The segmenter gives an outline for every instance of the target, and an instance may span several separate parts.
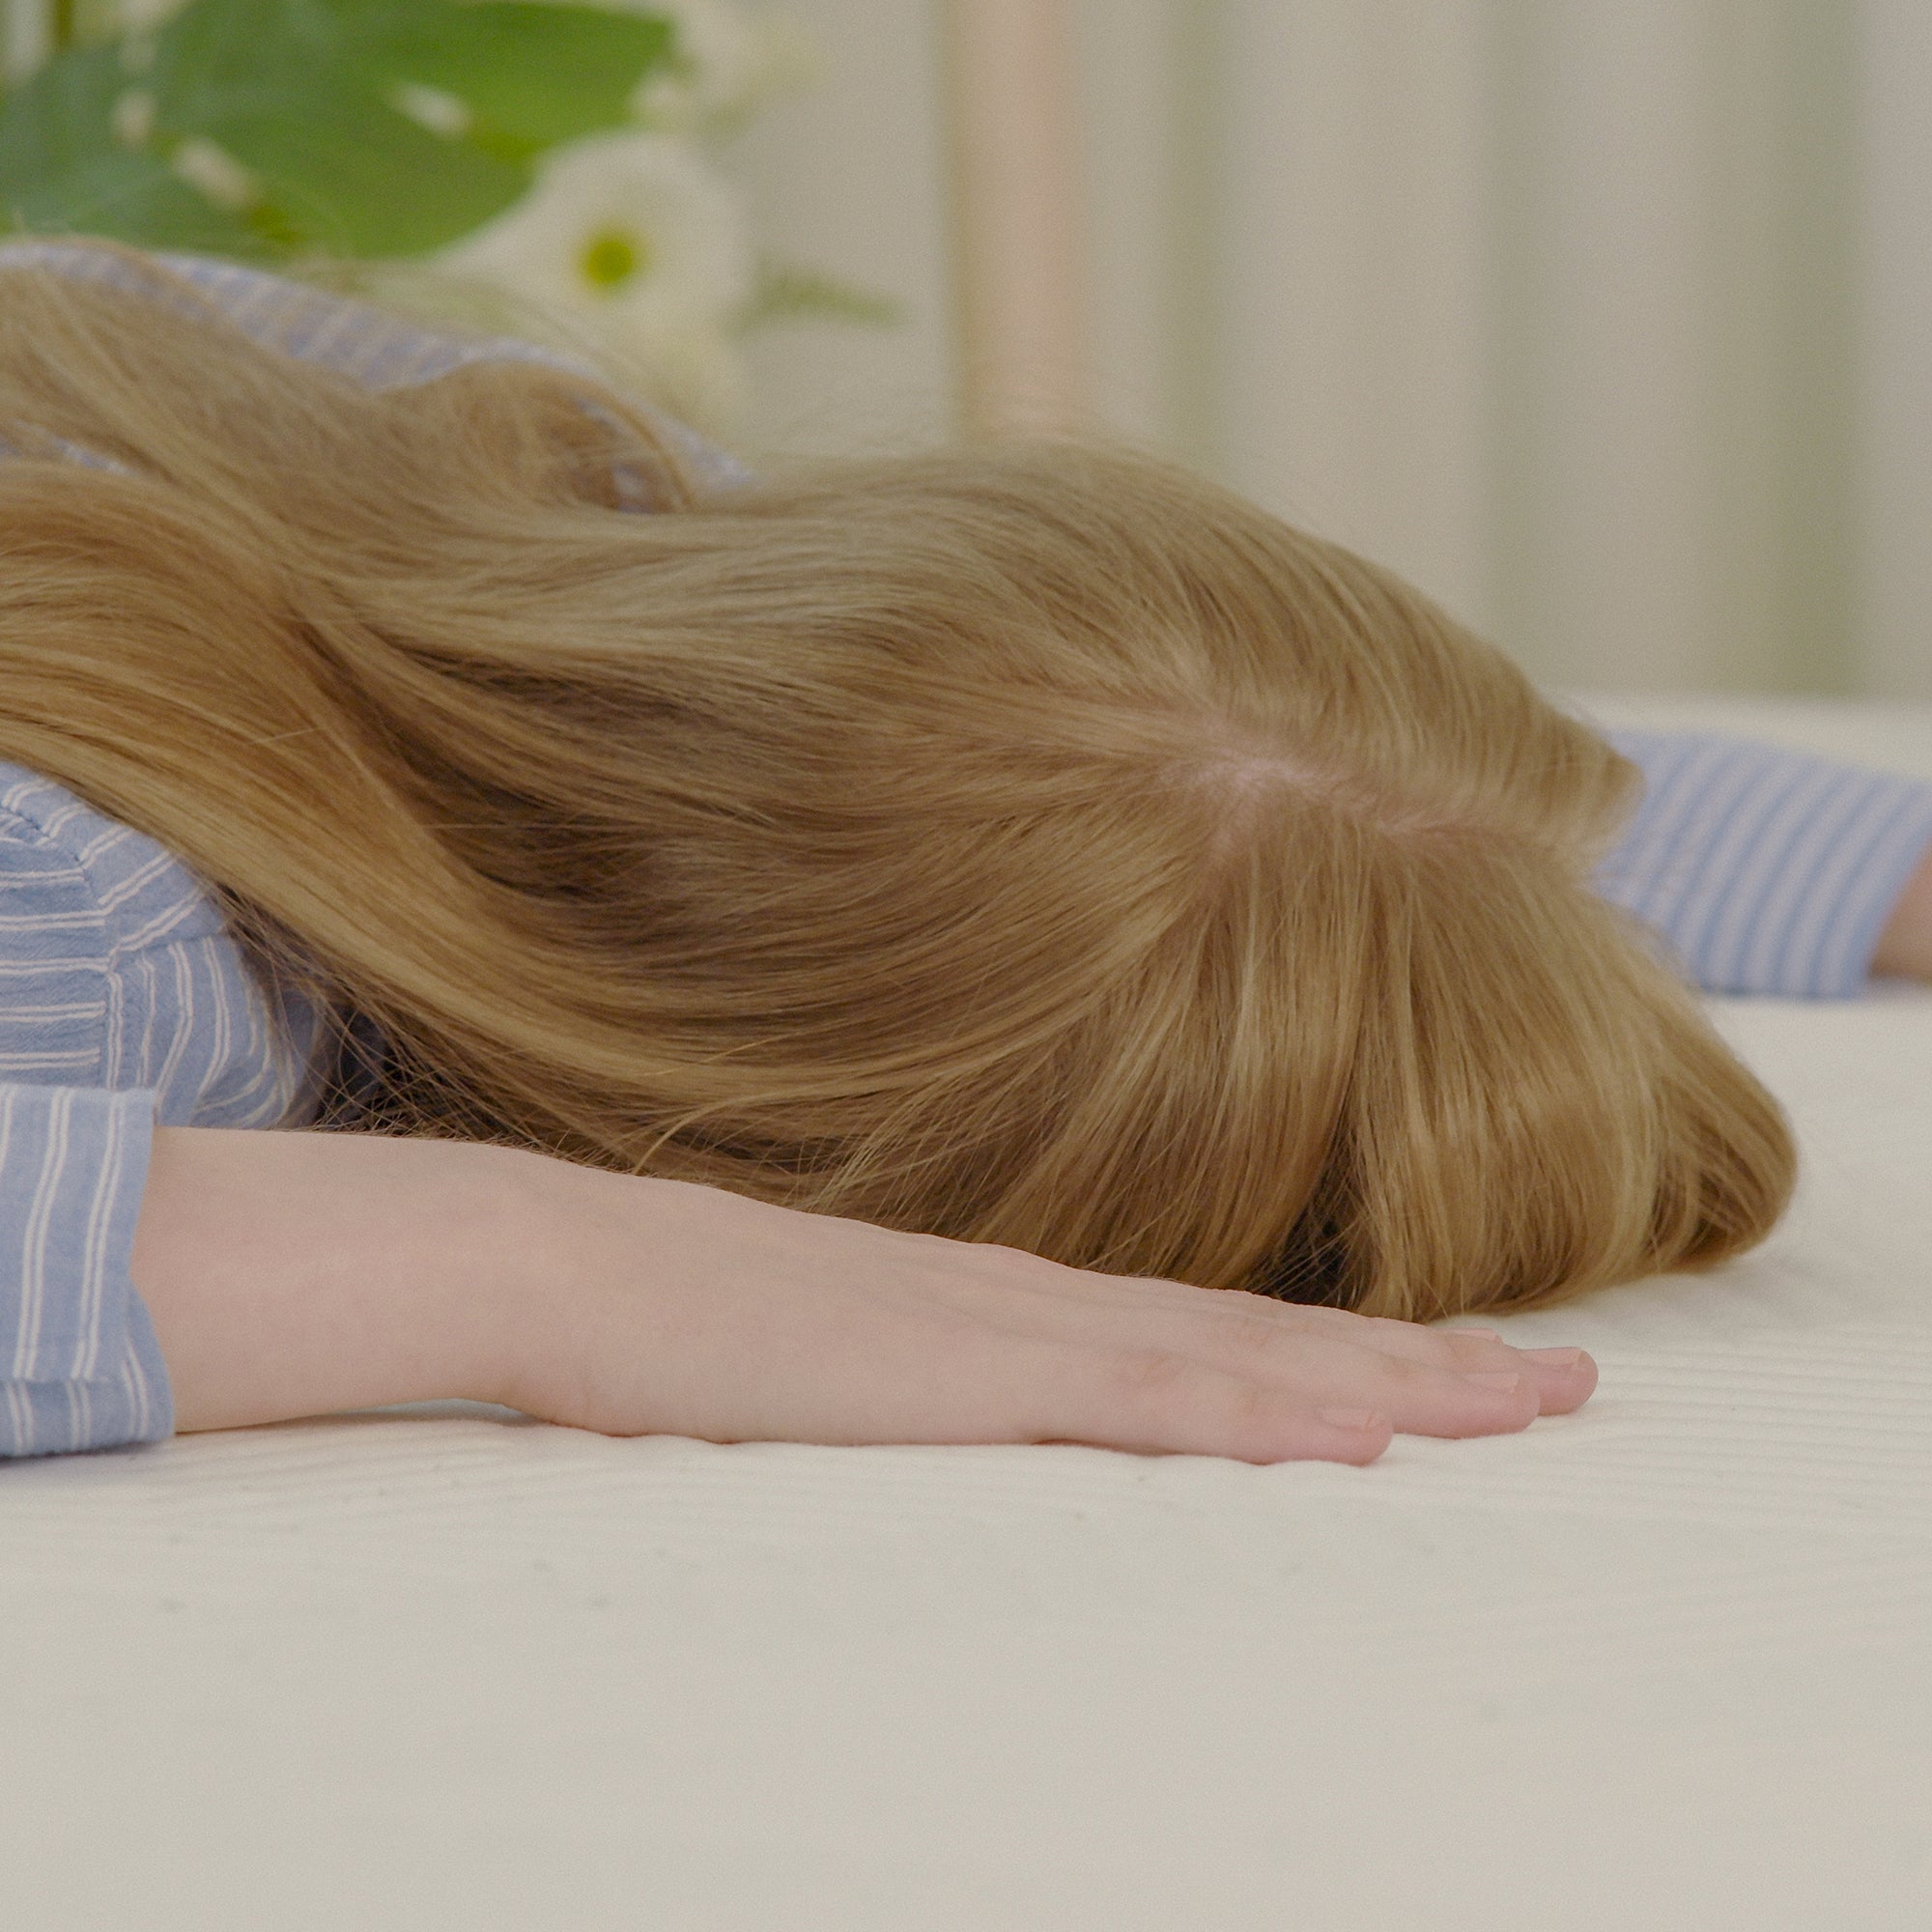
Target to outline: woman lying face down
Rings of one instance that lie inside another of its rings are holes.
[[[1397,578],[1176,469],[1099,448],[1024,445],[858,463],[701,494],[644,415],[554,371],[490,363],[386,393],[250,344],[178,285],[167,302],[18,270],[0,276],[2,414],[119,467],[59,463],[18,430],[0,486],[0,751],[165,843],[212,886],[260,971],[381,1032],[383,1071],[354,1106],[335,1090],[314,1133],[158,1129],[135,1261],[188,1428],[440,1393],[482,1395],[600,1429],[836,1440],[1083,1439],[1248,1456],[1373,1459],[1395,1429],[1479,1434],[1587,1397],[1593,1371],[1418,1324],[1725,1260],[1768,1232],[1792,1187],[1794,1148],[1775,1102],[1718,1037],[1650,938],[1590,884],[1638,790],[1634,767]],[[612,475],[642,483],[661,513],[625,514]]]

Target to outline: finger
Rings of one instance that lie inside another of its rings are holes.
[[[1597,1386],[1597,1365],[1584,1351],[1553,1350],[1531,1353],[1505,1343],[1493,1329],[1429,1327],[1410,1321],[1311,1304],[1290,1302],[1238,1290],[1208,1290],[1153,1278],[1104,1276],[1068,1269],[1016,1250],[990,1250],[1053,1271],[1058,1278],[1022,1274],[1049,1289],[1077,1295],[1090,1310],[1096,1298],[1126,1306],[1167,1309],[1186,1320],[1234,1321],[1247,1337],[1259,1332],[1252,1324],[1269,1321],[1294,1333],[1315,1333],[1461,1374],[1519,1374],[1536,1390],[1539,1413],[1568,1413],[1586,1402]]]
[[[1235,1291],[1203,1289],[1158,1278],[1108,1275],[1065,1266],[1023,1250],[987,1243],[948,1243],[950,1261],[969,1261],[974,1274],[1054,1309],[1068,1332],[1092,1339],[1097,1311],[1168,1316],[1171,1325],[1149,1330],[1149,1340],[1181,1348],[1215,1365],[1239,1370],[1238,1350],[1267,1344],[1269,1328],[1289,1334],[1325,1337],[1455,1374],[1521,1378],[1535,1398],[1529,1414],[1569,1412],[1588,1399],[1597,1383],[1596,1364],[1579,1350],[1575,1361],[1533,1358],[1502,1342],[1493,1330],[1461,1331]],[[1467,1399],[1441,1395],[1434,1406],[1394,1417],[1398,1430],[1462,1435],[1519,1426],[1513,1419],[1525,1400],[1515,1391],[1478,1382],[1484,1402],[1471,1411]]]
[[[1528,1371],[1538,1381],[1542,1414],[1568,1413],[1580,1406],[1596,1390],[1600,1375],[1595,1359],[1579,1348],[1528,1349],[1506,1344],[1492,1330],[1457,1330],[1435,1331],[1456,1339],[1459,1356],[1467,1367],[1483,1358],[1495,1366]]]
[[[1476,1370],[1473,1375],[1284,1325],[1261,1311],[1241,1321],[1229,1317],[1203,1322],[1173,1316],[1142,1316],[1143,1331],[1161,1349],[1182,1354],[1216,1372],[1265,1383],[1306,1407],[1344,1406],[1376,1410],[1406,1435],[1499,1435],[1528,1427],[1543,1407],[1535,1378],[1518,1370]]]
[[[1534,1377],[1547,1413],[1577,1407],[1595,1388],[1597,1377],[1596,1363],[1583,1351],[1554,1350],[1535,1353],[1511,1346],[1492,1328],[1430,1326],[1387,1317],[1372,1317],[1323,1306],[1287,1303],[1236,1291],[1228,1301],[1256,1302],[1282,1309],[1293,1325],[1409,1359],[1462,1372],[1515,1372]]]
[[[1492,1329],[1430,1327],[1386,1317],[1367,1317],[1345,1310],[1277,1302],[1272,1298],[1236,1291],[1215,1295],[1224,1312],[1252,1317],[1254,1304],[1282,1313],[1266,1317],[1300,1332],[1310,1332],[1461,1374],[1519,1374],[1536,1388],[1541,1413],[1566,1413],[1578,1407],[1594,1393],[1598,1378],[1597,1363],[1582,1350],[1523,1350],[1507,1343]]]
[[[1024,1440],[1079,1442],[1131,1451],[1208,1455],[1260,1463],[1317,1459],[1364,1465],[1384,1453],[1395,1432],[1387,1415],[1340,1404],[1310,1405],[1269,1384],[1213,1368],[1188,1356],[1160,1350],[1131,1350],[1087,1355],[1059,1376],[1048,1406]]]
[[[1506,1343],[1494,1329],[1475,1327],[1428,1327],[1388,1318],[1353,1318],[1370,1325],[1367,1337],[1338,1326],[1336,1334],[1420,1361],[1429,1361],[1465,1373],[1518,1373],[1530,1377],[1538,1390],[1542,1413],[1571,1412],[1587,1401],[1597,1386],[1598,1371],[1595,1361],[1581,1349],[1525,1350]],[[1321,1316],[1348,1315],[1348,1311],[1322,1309],[1312,1312]]]

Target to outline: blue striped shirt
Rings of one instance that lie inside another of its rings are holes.
[[[129,1265],[154,1125],[297,1128],[310,1122],[320,1102],[327,1017],[292,993],[269,996],[256,981],[205,885],[155,840],[96,811],[56,782],[0,762],[0,1457],[55,1453],[160,1440],[174,1429],[167,1371]],[[1851,997],[1864,986],[1875,943],[1906,880],[1932,839],[1932,785],[1710,734],[1611,733],[1646,774],[1645,800],[1598,879],[1603,892],[1646,921],[1690,980],[1711,991],[1811,997]],[[463,342],[258,271],[192,258],[163,257],[257,340],[384,387],[427,381],[484,356],[529,358],[585,376],[582,366],[526,344]],[[0,243],[0,267],[32,262],[108,281],[127,279],[118,262],[53,242]],[[723,485],[746,472],[678,425],[666,425],[704,476]],[[101,464],[99,455],[64,445],[71,461]]]
[[[291,991],[271,1002],[252,977],[204,885],[155,840],[99,813],[63,787],[16,765],[0,762],[0,1454],[28,1454],[157,1438],[173,1429],[167,1375],[128,1266],[154,1124],[255,1127],[303,1125],[318,1102],[325,1015]]]
[[[1910,779],[1715,734],[1620,730],[1605,735],[1645,773],[1645,794],[1631,826],[1598,873],[1598,888],[1654,928],[1685,976],[1707,991],[1765,996],[1851,998],[1864,988],[1877,943],[1903,887],[1932,840],[1932,787]]]

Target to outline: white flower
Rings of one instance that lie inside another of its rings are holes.
[[[590,137],[545,156],[532,190],[503,214],[436,257],[435,269],[494,287],[554,317],[564,331],[584,336],[620,360],[647,370],[671,407],[710,426],[722,426],[736,410],[740,376],[728,337],[753,288],[753,256],[742,204],[736,190],[689,144],[665,134],[626,131]]]
[[[500,284],[521,297],[582,316],[595,314],[634,329],[715,325],[730,320],[751,293],[753,268],[744,212],[736,190],[691,145],[663,134],[624,131],[594,136],[553,151],[540,161],[535,185],[520,202],[444,253],[440,263],[458,271]]]

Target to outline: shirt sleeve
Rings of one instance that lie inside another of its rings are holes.
[[[581,357],[512,337],[476,337],[424,325],[372,303],[235,263],[190,254],[160,252],[152,257],[189,283],[251,339],[280,353],[331,369],[377,390],[421,384],[475,362],[524,360],[582,380],[594,391],[610,379]],[[150,279],[131,275],[121,257],[52,237],[0,242],[0,266],[41,267],[165,300]],[[635,397],[632,405],[641,411],[703,487],[714,491],[740,487],[753,480],[744,464],[667,412]],[[620,505],[639,511],[653,507],[645,484],[627,465],[616,471]],[[71,457],[111,467],[104,458],[65,446]]]
[[[130,1276],[132,1242],[146,1178],[156,1114],[156,1091],[136,1081],[113,1091],[105,1070],[114,985],[110,921],[81,862],[33,822],[0,811],[0,1456],[24,1456],[124,1445],[165,1437],[175,1427],[171,1388],[151,1321]]]
[[[0,1082],[0,1456],[20,1457],[156,1441],[172,1434],[175,1419],[168,1376],[149,1315],[130,1278],[129,1263],[152,1141],[154,1095],[145,1090],[107,1091]]]
[[[1618,730],[1605,735],[1644,772],[1645,796],[1625,836],[1598,871],[1597,889],[1653,928],[1687,978],[1708,991],[1745,995],[1846,998],[1864,990],[1879,938],[1906,882],[1932,842],[1932,784],[1787,750],[1713,734]]]

